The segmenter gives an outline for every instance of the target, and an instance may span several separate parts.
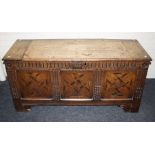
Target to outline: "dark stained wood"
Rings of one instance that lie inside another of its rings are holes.
[[[12,47],[3,59],[5,64],[11,91],[16,110],[19,111],[31,111],[31,106],[42,105],[91,105],[95,106],[104,105],[117,105],[124,109],[124,111],[133,112],[137,112],[139,109],[148,68],[151,61],[150,57],[136,40],[116,40],[98,39],[86,40],[82,39],[78,40],[68,39],[70,40],[18,40]]]

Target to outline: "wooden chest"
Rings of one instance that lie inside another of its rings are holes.
[[[126,111],[137,112],[139,109],[146,76],[149,65],[151,61],[150,57],[138,42],[137,40],[120,40],[98,39],[62,39],[58,40],[17,40],[8,52],[3,59],[6,66],[6,69],[14,103],[17,111],[30,111],[32,106],[39,105],[92,105],[96,106],[100,105],[118,105]]]

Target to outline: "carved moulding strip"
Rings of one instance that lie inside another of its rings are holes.
[[[51,77],[53,80],[53,99],[56,100],[60,100],[60,71],[58,70],[54,70],[51,75],[53,77]]]
[[[102,74],[101,70],[98,70],[94,71],[94,83],[93,96],[93,100],[100,100],[101,98],[101,74]]]
[[[113,70],[119,69],[122,70],[126,70],[131,69],[129,70],[143,69],[147,69],[150,63],[149,61],[123,61],[113,60],[109,61],[105,60],[107,61],[74,61],[76,62],[70,61],[5,61],[6,67],[8,69],[14,69],[12,68],[21,69],[30,69],[45,70],[62,69],[96,69]]]
[[[145,80],[147,74],[147,70],[139,70],[137,71],[137,75],[136,86],[134,96],[133,98],[135,102],[139,101],[140,102],[143,92],[143,91]]]
[[[12,93],[13,99],[19,99],[20,97],[20,95],[18,89],[17,77],[16,70],[7,70],[7,72],[8,76],[7,76],[10,86],[11,91]]]

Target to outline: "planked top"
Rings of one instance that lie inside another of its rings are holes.
[[[4,57],[3,60],[13,60],[34,61],[63,61],[82,60],[86,61],[86,60],[90,61],[97,60],[145,60],[150,61],[151,59],[150,57],[139,43],[137,40],[128,40],[106,39],[47,39],[39,39],[37,40],[17,40]]]

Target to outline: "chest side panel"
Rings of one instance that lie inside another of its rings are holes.
[[[136,75],[134,71],[119,71],[115,70],[117,71],[106,71],[104,72],[102,77],[101,96],[102,98],[117,99],[125,99],[132,98],[133,94],[134,84],[135,86]]]
[[[61,98],[66,98],[79,99],[77,98],[87,99],[92,98],[93,88],[93,72],[91,71],[61,71],[61,75],[60,73],[61,79]]]
[[[51,80],[52,82],[50,74],[48,71],[19,71],[17,72],[18,82],[20,87],[21,97],[24,98],[51,98],[52,96],[52,89],[51,84],[52,86]]]

